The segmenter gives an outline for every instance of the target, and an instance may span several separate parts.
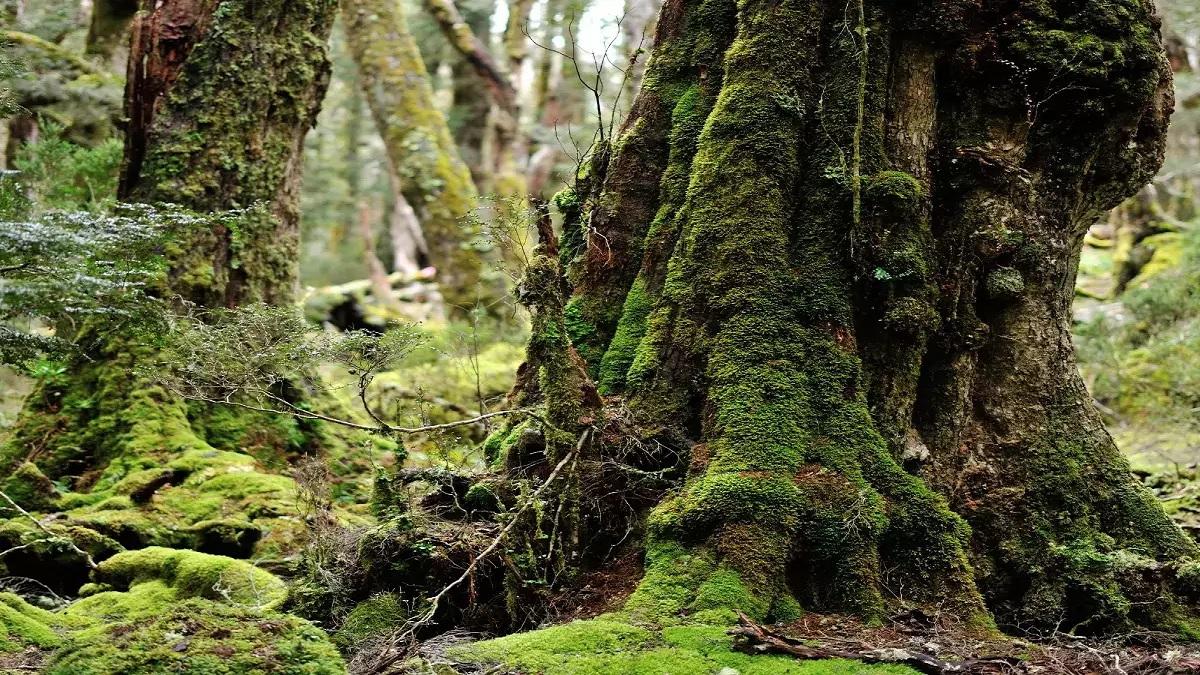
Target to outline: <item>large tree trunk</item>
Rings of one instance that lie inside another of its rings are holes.
[[[438,280],[447,303],[464,311],[482,300],[486,305],[502,295],[498,284],[482,282],[483,267],[481,253],[468,245],[472,235],[466,219],[477,205],[477,193],[469,171],[459,156],[445,119],[435,105],[427,70],[408,28],[401,4],[395,0],[347,0],[342,7],[351,52],[358,68],[367,101],[405,196],[419,214],[432,265],[438,270]]]
[[[752,616],[786,619],[800,606],[878,616],[896,599],[923,604],[973,625],[1113,631],[1138,626],[1177,629],[1193,615],[1197,550],[1130,475],[1075,371],[1069,306],[1082,238],[1097,216],[1137,190],[1160,165],[1171,98],[1170,77],[1151,6],[1139,0],[1091,2],[924,3],[668,0],[662,11],[644,86],[618,139],[571,274],[575,287],[565,323],[604,391],[619,396],[650,437],[691,449],[687,482],[648,517],[647,574],[627,607],[650,613],[744,610]]]
[[[124,201],[178,204],[198,212],[247,209],[223,225],[180,233],[166,248],[170,271],[157,291],[166,299],[182,298],[206,309],[256,302],[291,303],[297,283],[297,199],[303,138],[314,121],[330,75],[325,46],[336,10],[335,0],[157,0],[136,19],[127,89],[128,129],[119,193]],[[161,357],[154,342],[137,335],[104,335],[84,326],[86,353],[72,360],[64,376],[43,382],[29,397],[11,436],[0,450],[0,463],[7,470],[27,462],[11,480],[25,472],[67,481],[73,491],[104,497],[130,475],[163,474],[146,484],[148,491],[114,521],[51,500],[29,505],[41,511],[64,511],[59,522],[70,524],[86,542],[118,540],[123,546],[169,545],[247,556],[272,527],[285,542],[290,538],[280,511],[253,506],[263,485],[284,492],[286,479],[249,472],[256,460],[241,453],[286,460],[298,452],[320,452],[341,442],[324,428],[286,416],[247,413],[218,406],[191,406],[160,383],[154,372]],[[179,481],[191,475],[190,486],[202,486],[241,462],[245,500],[228,496],[219,521],[193,508],[199,499],[177,498],[169,505],[148,502],[150,494],[172,483],[186,493]],[[61,557],[31,549],[5,562],[71,593],[78,569],[60,571]],[[319,395],[289,387],[282,395],[316,404]],[[181,472],[167,467],[188,464]]]
[[[266,204],[271,222],[238,234],[240,257],[234,257],[234,232],[220,232],[193,253],[212,263],[212,276],[194,274],[198,260],[176,261],[173,290],[206,306],[231,306],[249,301],[283,302],[292,298],[298,281],[298,196],[303,138],[314,122],[330,76],[325,46],[336,4],[330,0],[251,2],[236,0],[179,0],[157,3],[135,21],[126,93],[128,125],[119,194],[121,200],[176,203],[198,211],[217,211]]]

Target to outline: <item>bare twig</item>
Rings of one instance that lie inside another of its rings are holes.
[[[557,464],[543,483],[532,492],[512,515],[509,521],[492,540],[488,546],[471,560],[461,575],[430,597],[427,609],[416,619],[408,623],[403,630],[394,634],[390,641],[393,647],[406,643],[411,644],[415,642],[415,636],[418,630],[432,621],[443,599],[454,589],[470,578],[481,562],[496,551],[505,538],[518,524],[522,516],[557,479],[565,467],[569,465],[578,455],[591,438],[592,428],[583,431],[577,443]],[[381,673],[405,655],[404,650],[395,650],[373,665],[369,672]]]
[[[0,495],[9,505],[23,516],[32,522],[37,528],[56,541],[61,541],[65,543],[75,552],[83,556],[88,567],[93,570],[97,568],[97,564],[89,553],[80,548],[68,537],[54,533],[50,530],[31,514],[19,505],[10,497],[4,492],[0,490]]]

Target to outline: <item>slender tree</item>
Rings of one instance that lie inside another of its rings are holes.
[[[584,205],[585,222],[569,222],[563,241],[574,289],[563,324],[614,408],[637,420],[643,442],[676,448],[687,460],[686,480],[647,517],[647,572],[627,607],[651,613],[739,609],[757,617],[789,618],[799,606],[878,617],[895,598],[938,608],[968,622],[1025,629],[1060,626],[1095,633],[1144,626],[1176,630],[1194,615],[1198,550],[1136,481],[1103,425],[1076,370],[1070,332],[1073,283],[1086,227],[1148,180],[1160,164],[1173,92],[1152,6],[1143,1],[979,3],[668,0],[661,13],[644,85],[606,163],[597,162],[598,198],[584,187],[558,201]]]
[[[465,220],[477,204],[477,195],[470,173],[458,154],[444,117],[435,105],[429,76],[408,27],[402,6],[397,0],[345,0],[342,12],[350,49],[359,70],[363,90],[406,200],[418,214],[432,265],[437,268],[441,291],[451,307],[468,308],[480,300],[486,303],[496,300],[500,293],[497,285],[482,282],[483,261],[480,252],[468,246],[471,234]]]

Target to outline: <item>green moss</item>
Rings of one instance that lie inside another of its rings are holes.
[[[334,636],[334,641],[342,651],[349,651],[373,638],[379,638],[403,625],[408,615],[408,610],[399,596],[393,593],[383,593],[374,596],[356,605],[340,626]]]
[[[286,587],[277,577],[244,561],[187,550],[177,550],[158,547],[148,548],[120,553],[102,562],[94,573],[95,580],[117,589],[128,589],[146,582],[157,581],[166,585],[178,599],[197,597],[211,599],[222,599],[232,604],[261,609],[277,608],[286,598]],[[87,613],[87,607],[102,606],[110,595],[98,594],[81,601],[73,607],[73,611]]]
[[[608,394],[619,392],[624,388],[626,375],[636,356],[638,347],[645,332],[646,322],[651,310],[651,302],[645,287],[645,280],[639,276],[634,282],[627,294],[615,335],[605,352],[599,368],[599,382],[601,393]]]
[[[680,7],[680,14],[671,18],[687,29],[671,30],[656,43],[654,57],[648,64],[637,104],[613,145],[613,155],[606,172],[606,186],[590,216],[592,252],[571,270],[582,320],[595,328],[587,343],[574,343],[584,354],[594,374],[600,376],[600,362],[624,319],[626,326],[614,360],[627,361],[643,328],[635,315],[648,310],[645,304],[635,306],[635,314],[622,319],[631,287],[642,268],[657,276],[657,264],[669,256],[678,232],[677,211],[683,206],[696,143],[722,80],[721,59],[733,36],[737,4],[729,0],[705,0]],[[662,281],[661,277],[642,280],[649,298],[657,297]],[[614,362],[610,369],[615,374],[623,365]]]
[[[13,593],[0,593],[0,652],[17,652],[29,647],[47,649],[55,647],[62,643],[64,631],[80,623],[68,617],[32,606]]]
[[[888,216],[908,220],[920,207],[924,189],[920,182],[910,174],[901,171],[887,170],[873,175],[864,181],[863,190],[864,209],[878,216]]]
[[[883,324],[886,328],[899,334],[912,336],[929,334],[936,330],[941,324],[941,317],[935,308],[922,298],[908,297],[894,298],[889,304],[883,318]]]
[[[988,621],[966,557],[967,530],[939,496],[896,464],[870,413],[855,333],[856,279],[845,263],[847,227],[857,263],[878,261],[889,277],[872,291],[891,303],[893,324],[917,336],[931,331],[939,320],[926,288],[929,278],[924,188],[911,174],[878,169],[883,164],[882,103],[874,88],[885,86],[886,56],[876,56],[866,65],[865,83],[853,69],[813,72],[813,63],[857,61],[866,53],[847,30],[826,55],[811,5],[740,4],[737,37],[725,53],[723,82],[686,169],[686,199],[675,211],[679,233],[661,281],[661,298],[645,315],[645,329],[624,380],[636,412],[677,428],[699,399],[707,463],[693,466],[685,486],[651,513],[647,574],[630,600],[629,610],[677,618],[681,613],[721,625],[738,609],[759,618],[797,615],[800,604],[880,618],[884,610],[883,567],[917,593],[916,602],[954,603],[960,616],[986,627]],[[865,223],[851,217],[850,147],[862,163]],[[871,54],[889,54],[886,32],[871,31]],[[819,77],[822,109],[805,109]],[[823,130],[808,140],[803,130],[810,119]],[[657,388],[668,390],[675,401],[665,403]],[[686,372],[689,363],[703,364],[702,372]]]
[[[585,242],[585,217],[584,210],[586,206],[584,199],[574,187],[569,186],[556,193],[552,198],[552,203],[562,216],[562,233],[560,239],[560,250],[559,261],[563,269],[567,269],[581,252]],[[586,185],[587,179],[586,175],[583,179]],[[585,168],[591,165],[585,163]]]
[[[1021,296],[1025,289],[1025,282],[1019,270],[1009,267],[998,267],[988,272],[985,283],[985,290],[989,298],[1001,302],[1012,302]]]
[[[20,464],[14,472],[0,485],[0,489],[10,498],[27,511],[45,511],[52,508],[61,496],[55,484],[41,472],[35,464],[27,461]],[[0,512],[4,512],[13,517],[17,516],[7,504],[1,504]]]
[[[82,675],[149,674],[166,672],[211,675],[271,672],[317,675],[342,675],[347,671],[335,648],[321,631],[307,622],[289,615],[252,611],[195,598],[165,603],[153,602],[129,610],[125,616],[108,622],[101,622],[79,631],[54,653],[44,672],[56,675]]]
[[[452,648],[448,654],[458,662],[495,663],[533,675],[586,675],[617,672],[632,675],[707,675],[728,670],[748,675],[849,675],[862,673],[902,675],[916,672],[901,666],[870,666],[857,662],[838,660],[804,662],[787,657],[743,654],[732,650],[732,641],[723,625],[686,625],[667,627],[660,632],[628,622],[619,615],[607,615],[586,621],[581,621]]]
[[[716,569],[716,563],[704,551],[690,551],[681,544],[666,538],[651,537],[648,541],[646,557],[646,569],[641,582],[626,603],[625,610],[641,621],[661,623],[679,621],[691,604],[701,583]]]
[[[484,512],[497,512],[503,510],[503,505],[495,490],[495,486],[482,482],[476,482],[471,485],[464,497],[464,504],[469,510]]]
[[[590,372],[596,372],[604,352],[597,345],[596,326],[586,318],[582,299],[577,296],[569,300],[564,309],[564,316],[565,328],[572,344],[587,364]]]
[[[492,433],[485,441],[483,445],[484,453],[489,465],[496,466],[503,466],[508,464],[509,454],[521,441],[526,435],[534,436],[538,435],[532,423],[527,419],[515,424],[510,424]]]
[[[1023,449],[1016,479],[1026,486],[1020,499],[1008,492],[995,492],[990,500],[976,504],[967,515],[974,521],[989,524],[986,552],[979,555],[980,583],[1003,625],[1034,623],[1053,611],[1062,623],[1080,632],[1096,633],[1132,630],[1134,626],[1154,626],[1171,631],[1194,617],[1188,576],[1176,574],[1198,558],[1195,544],[1164,516],[1161,506],[1143,486],[1129,480],[1128,463],[1106,437],[1079,433],[1077,420],[1052,418],[1043,438]],[[1010,522],[1024,523],[1022,528],[995,526]]]

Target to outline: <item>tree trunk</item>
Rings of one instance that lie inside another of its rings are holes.
[[[92,11],[86,39],[86,52],[116,62],[118,54],[127,43],[129,27],[138,9],[138,0],[93,0]]]
[[[517,163],[520,112],[517,89],[511,68],[520,66],[524,59],[524,20],[531,6],[526,0],[518,0],[510,9],[511,13],[505,36],[506,54],[509,58],[509,72],[502,68],[462,15],[453,0],[424,0],[423,5],[436,22],[450,44],[475,71],[488,90],[492,104],[487,117],[487,131],[484,135],[481,156],[482,171],[489,178],[483,187],[488,192],[499,196],[523,199],[527,196],[524,176]]]
[[[409,33],[402,6],[394,0],[348,0],[342,4],[350,48],[360,74],[366,98],[405,196],[419,215],[429,250],[430,262],[438,271],[438,280],[448,304],[466,311],[478,300],[492,301],[502,293],[497,286],[480,281],[484,266],[479,252],[468,245],[472,234],[465,220],[477,205],[477,194],[469,172],[459,157],[444,117],[434,104],[432,86],[415,42]]]
[[[127,90],[128,129],[119,192],[124,201],[178,204],[199,212],[247,209],[222,225],[182,233],[166,247],[170,271],[157,293],[194,302],[201,310],[257,302],[291,303],[297,283],[297,201],[303,137],[314,122],[330,73],[325,49],[336,8],[335,0],[158,0],[135,20]],[[87,353],[71,360],[63,376],[43,382],[28,398],[12,433],[0,451],[0,464],[8,471],[26,462],[36,463],[33,473],[69,482],[72,490],[106,498],[125,477],[136,483],[156,472],[142,501],[124,508],[117,523],[65,504],[59,519],[86,542],[119,540],[123,546],[168,545],[248,557],[266,531],[293,541],[279,512],[255,506],[257,487],[226,498],[220,521],[193,508],[195,499],[176,499],[169,505],[147,501],[153,492],[190,474],[192,485],[203,485],[241,463],[244,486],[269,484],[286,492],[288,479],[251,472],[256,460],[246,452],[285,461],[299,453],[327,452],[346,442],[323,427],[284,415],[257,414],[220,406],[192,407],[157,380],[161,357],[155,342],[138,335],[102,335],[85,326]],[[76,570],[59,574],[63,559],[26,550],[27,573],[73,593]],[[303,404],[326,405],[320,394],[287,386],[281,394]],[[171,477],[179,461],[188,466]]]
[[[176,0],[158,3],[135,21],[126,93],[128,124],[125,155],[118,195],[122,200],[176,203],[201,212],[266,205],[272,217],[236,237],[231,231],[218,232],[174,266],[173,289],[204,306],[232,306],[249,301],[286,302],[293,298],[298,280],[298,196],[302,139],[313,124],[330,77],[325,45],[336,5],[330,0],[251,2],[239,0]],[[212,274],[196,274],[196,267],[212,265]]]
[[[879,617],[896,601],[916,602],[975,626],[1106,632],[1141,626],[1179,631],[1194,616],[1198,551],[1130,474],[1077,375],[1070,332],[1070,303],[1083,235],[1093,221],[1148,180],[1160,164],[1172,90],[1153,11],[1143,1],[884,4],[880,2],[668,0],[662,11],[644,85],[618,139],[574,269],[566,326],[606,392],[618,396],[649,437],[691,453],[686,483],[648,516],[647,572],[626,608],[648,613],[711,612],[727,620],[737,608],[759,618],[788,619],[799,606]]]
[[[661,3],[656,0],[625,0],[621,24],[621,51],[622,60],[621,67],[624,71],[620,102],[623,106],[633,99],[640,87],[646,64],[646,51],[653,39],[654,19]]]

